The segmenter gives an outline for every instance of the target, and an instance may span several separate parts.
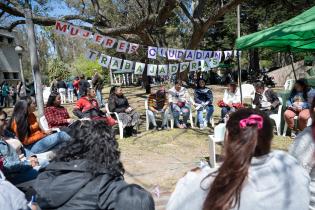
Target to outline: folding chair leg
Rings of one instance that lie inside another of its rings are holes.
[[[283,132],[283,136],[286,136],[287,128],[288,126],[286,122],[285,123]]]
[[[214,118],[212,116],[211,119],[210,118],[212,128],[214,128]]]
[[[215,168],[216,166],[216,152],[215,143],[210,137],[209,142],[209,152],[210,152],[209,156],[209,160],[211,167]]]
[[[123,127],[120,123],[119,126],[120,139],[123,139],[124,128]]]

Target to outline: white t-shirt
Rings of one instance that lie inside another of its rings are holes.
[[[252,159],[251,165],[249,171],[248,177],[245,181],[241,194],[240,206],[239,210],[308,210],[310,198],[309,188],[310,180],[309,176],[305,170],[300,166],[295,158],[282,151],[273,151],[267,155]],[[172,194],[166,208],[168,210],[201,210],[205,199],[208,193],[209,189],[214,177],[206,177],[215,170],[205,166],[201,171],[193,172],[188,172],[186,176],[180,179],[177,184],[175,190]]]

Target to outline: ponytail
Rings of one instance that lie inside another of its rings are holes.
[[[265,126],[265,122],[262,130],[262,123],[252,123],[250,118],[252,115],[245,120],[250,119],[249,121],[245,122],[245,126],[240,125],[243,118],[242,115],[248,115],[246,117],[252,113],[258,111],[250,110],[252,112],[244,112],[249,110],[244,108],[244,111],[239,111],[232,115],[227,124],[227,131],[228,131],[225,142],[224,155],[224,161],[218,171],[207,176],[205,179],[211,176],[215,176],[215,178],[211,185],[210,190],[206,198],[203,206],[203,210],[228,210],[240,205],[240,197],[244,181],[246,180],[253,155],[256,156],[257,148],[261,139],[261,133],[264,133],[265,128],[271,125],[267,118],[267,126]],[[271,145],[265,142],[270,147],[263,151],[259,149],[259,153],[269,153]],[[267,138],[271,136],[272,138],[272,129],[268,127],[269,131],[265,135]],[[265,115],[260,120],[266,120]],[[271,141],[270,137],[269,141]]]

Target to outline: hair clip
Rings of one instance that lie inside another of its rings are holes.
[[[258,129],[261,129],[263,126],[263,118],[262,116],[253,114],[254,115],[251,115],[247,118],[240,120],[239,124],[240,126],[240,128],[244,128],[248,126],[249,125],[257,125]]]

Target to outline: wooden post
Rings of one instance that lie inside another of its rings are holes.
[[[32,19],[32,11],[31,7],[30,0],[26,0],[25,3],[25,17],[26,27],[28,38],[28,45],[30,53],[30,56],[32,71],[34,78],[34,82],[36,94],[36,99],[38,110],[38,114],[40,118],[44,115],[44,111],[43,92],[42,87],[41,76],[39,66],[38,56],[36,46],[36,40],[35,36],[34,25]]]

